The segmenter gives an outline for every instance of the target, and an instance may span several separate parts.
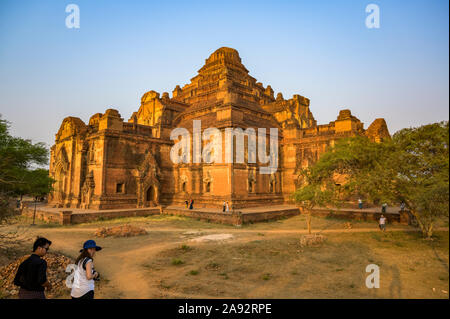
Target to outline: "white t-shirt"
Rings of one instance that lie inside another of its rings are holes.
[[[386,218],[385,217],[381,217],[379,221],[380,225],[384,225],[386,221]]]
[[[88,280],[86,276],[86,271],[83,267],[83,263],[85,259],[82,259],[78,264],[74,276],[74,280],[72,286],[71,296],[77,298],[78,298],[84,295],[89,291],[94,290],[95,285],[93,279]],[[85,264],[87,270],[87,263],[93,263],[93,260],[89,258]],[[92,266],[92,273],[94,273],[94,269]]]

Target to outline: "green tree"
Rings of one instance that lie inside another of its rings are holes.
[[[29,140],[27,140],[17,137],[12,137],[9,132],[9,123],[0,117],[0,219],[10,215],[11,211],[9,203],[12,198],[19,195],[43,196],[50,192],[53,181],[49,176],[47,170],[40,168],[48,163],[48,150],[43,143],[33,143]]]
[[[357,196],[364,196],[367,201],[374,203],[386,202],[393,204],[404,202],[406,206],[415,217],[425,237],[430,238],[433,233],[433,227],[437,219],[441,216],[448,216],[449,210],[449,131],[448,122],[442,122],[422,126],[417,128],[404,129],[394,134],[391,140],[376,144],[365,137],[355,137],[341,140],[320,157],[319,161],[313,166],[302,171],[306,186],[299,188],[293,195],[294,199],[307,207],[313,205],[340,205],[344,200]],[[345,180],[343,184],[335,182],[338,177]]]

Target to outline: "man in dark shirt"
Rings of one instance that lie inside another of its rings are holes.
[[[19,299],[45,299],[44,289],[47,288],[47,291],[51,290],[51,284],[48,282],[46,273],[47,269],[47,262],[41,257],[45,256],[52,242],[47,239],[41,237],[36,240],[33,246],[33,254],[23,262],[20,265],[14,280],[14,285],[20,286],[19,295]]]

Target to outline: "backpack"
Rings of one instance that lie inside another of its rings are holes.
[[[28,257],[26,260],[22,262],[19,266],[15,277],[13,283],[15,283],[13,284],[22,288],[26,286],[25,272],[26,266],[29,260]]]

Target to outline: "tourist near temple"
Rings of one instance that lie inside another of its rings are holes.
[[[196,207],[219,208],[226,200],[232,209],[289,203],[290,195],[301,185],[300,170],[316,162],[321,154],[338,139],[356,135],[365,135],[378,142],[390,136],[384,119],[376,119],[366,130],[363,123],[348,110],[336,110],[336,120],[324,125],[318,125],[311,111],[309,99],[297,94],[286,100],[280,92],[275,95],[270,85],[265,86],[250,75],[235,49],[223,47],[211,54],[189,84],[175,87],[171,94],[149,91],[142,96],[139,109],[125,122],[118,110],[112,109],[92,115],[87,124],[77,117],[67,117],[63,121],[51,149],[50,174],[55,181],[53,192],[49,195],[49,205],[54,207],[103,210],[137,208],[173,205],[184,206],[186,200],[193,199]],[[271,128],[277,128],[277,168],[271,174],[260,174],[260,168],[268,165],[259,161],[250,162],[246,153],[244,162],[189,162],[173,163],[170,154],[175,141],[171,139],[172,130],[183,127],[192,133],[194,121],[201,121],[202,132],[212,126],[223,132],[227,129],[265,128],[268,133]]]

